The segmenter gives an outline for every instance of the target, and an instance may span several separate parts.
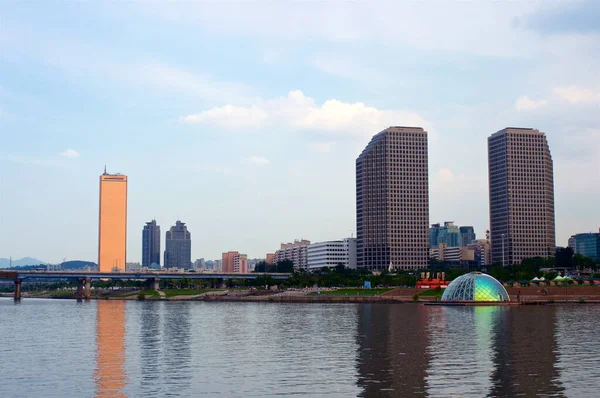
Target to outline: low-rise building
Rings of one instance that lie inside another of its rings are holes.
[[[471,244],[467,245],[467,248],[474,251],[475,261],[477,264],[483,266],[491,264],[491,248],[489,240],[485,239],[480,239],[472,242]]]
[[[356,238],[345,238],[347,239],[333,241],[319,242],[308,245],[307,259],[308,263],[308,270],[311,271],[326,267],[333,268],[340,264],[342,264],[349,268],[356,268]]]
[[[125,268],[127,272],[132,272],[139,271],[142,269],[142,265],[138,262],[127,262]]]
[[[475,251],[465,246],[460,246],[456,247],[452,246],[447,246],[449,245],[445,243],[441,243],[437,246],[435,246],[430,249],[430,258],[440,261],[447,262],[475,261]]]

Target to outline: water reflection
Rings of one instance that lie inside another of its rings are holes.
[[[491,391],[491,395],[508,397],[517,396],[563,396],[563,388],[559,380],[559,371],[556,367],[557,358],[556,319],[556,307],[548,306],[544,311],[531,307],[508,308],[497,321],[493,330],[495,353],[493,360],[495,367],[493,378],[494,384]]]
[[[358,334],[359,353],[357,366],[358,374],[357,382],[361,390],[361,396],[367,397],[428,395],[438,397],[477,397],[488,396],[503,397],[526,396],[563,396],[564,392],[557,364],[557,353],[556,310],[552,306],[545,309],[524,307],[514,308],[500,306],[478,307],[442,307],[401,305],[364,305],[359,307]],[[580,352],[575,357],[581,357]]]
[[[163,336],[161,324],[161,307],[164,303],[152,301],[139,302],[140,319],[139,326],[139,341],[140,359],[139,363],[141,380],[138,387],[142,392],[144,396],[160,396],[162,383],[157,382],[161,376],[161,368],[163,348],[162,342]]]
[[[96,367],[94,375],[96,387],[96,397],[126,397],[122,390],[126,386],[124,366],[125,360],[125,346],[124,342],[125,334],[125,301],[98,301],[97,311],[96,354]]]
[[[192,396],[190,389],[193,369],[191,365],[192,351],[190,313],[190,306],[197,303],[183,302],[175,302],[171,303],[164,303],[164,316],[162,340],[164,347],[162,360],[163,364],[162,372],[163,376],[163,386],[168,393],[171,386],[176,387],[178,396]],[[148,344],[144,341],[143,345]]]
[[[595,348],[600,342],[596,326],[600,318],[597,306],[443,307],[416,305],[371,305],[232,303],[203,303],[96,301],[84,303],[62,300],[24,300],[16,307],[11,300],[0,300],[0,336],[5,336],[8,343],[0,346],[0,379],[0,397],[28,396],[61,397],[71,395],[89,397],[233,396],[260,397],[279,395],[389,397],[422,395],[439,397],[597,396],[600,383],[597,377],[600,355]],[[90,349],[90,342],[96,340],[96,349]]]
[[[367,304],[359,306],[358,333],[359,354],[358,363],[358,378],[357,382],[362,391],[360,396],[367,397],[396,397],[400,395],[421,395],[425,393],[425,375],[430,356],[426,349],[429,344],[428,335],[425,331],[428,320],[428,308],[424,306],[403,305]]]

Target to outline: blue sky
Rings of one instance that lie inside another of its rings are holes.
[[[600,7],[596,1],[542,2],[314,2],[26,2],[4,1],[0,7],[0,257],[32,256],[50,262],[66,259],[97,259],[98,177],[104,168],[129,175],[128,262],[141,260],[141,231],[144,223],[156,217],[163,233],[180,218],[192,233],[192,258],[219,258],[222,251],[238,250],[256,258],[276,250],[280,242],[301,238],[317,241],[343,238],[355,232],[354,161],[371,136],[391,125],[419,125],[429,130],[430,222],[454,221],[460,225],[473,225],[481,238],[488,227],[487,136],[507,126],[536,127],[547,134],[554,161],[557,245],[565,245],[570,234],[597,230],[600,225],[600,34]]]

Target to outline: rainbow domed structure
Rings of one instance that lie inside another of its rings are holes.
[[[489,275],[479,272],[471,272],[454,279],[445,290],[440,301],[452,302],[459,301],[491,302],[498,301],[509,301],[510,299],[506,290],[499,281]]]

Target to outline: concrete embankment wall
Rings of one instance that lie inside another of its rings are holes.
[[[207,296],[203,297],[205,301],[237,301],[260,302],[278,302],[301,303],[400,303],[408,300],[407,298],[401,297],[366,296],[305,296],[287,295],[265,296],[244,296],[240,297],[232,296]]]

